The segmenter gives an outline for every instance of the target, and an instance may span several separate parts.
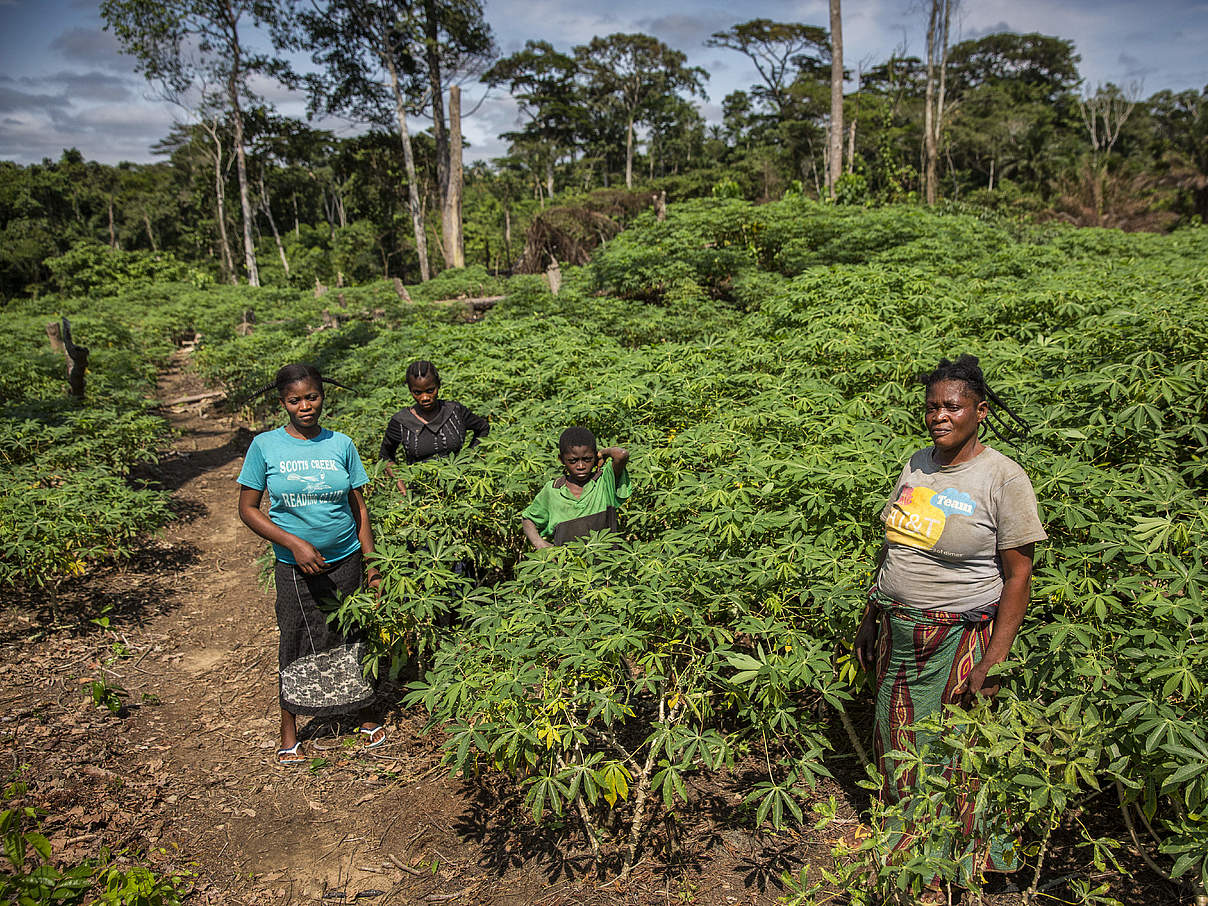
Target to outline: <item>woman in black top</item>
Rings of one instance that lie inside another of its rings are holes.
[[[439,399],[440,378],[436,367],[429,361],[415,361],[406,370],[407,385],[416,404],[393,415],[388,423],[380,451],[380,459],[387,462],[387,473],[394,476],[393,465],[397,460],[400,445],[406,462],[410,464],[456,453],[465,445],[467,433],[472,433],[471,447],[489,433],[489,423],[486,418],[476,415],[459,402]],[[399,489],[405,493],[405,484],[399,478]]]

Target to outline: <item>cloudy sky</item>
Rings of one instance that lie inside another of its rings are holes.
[[[97,0],[0,0],[0,158],[26,163],[59,156],[64,148],[76,147],[88,158],[108,163],[154,160],[149,148],[167,133],[179,111],[150,97],[147,83],[134,73],[131,59],[122,56],[113,37],[102,29]],[[1075,40],[1086,84],[1139,82],[1145,96],[1161,89],[1203,88],[1208,80],[1208,0],[964,0],[958,39],[1004,30],[1045,33]],[[711,122],[720,119],[720,100],[731,91],[756,82],[754,69],[737,53],[702,46],[711,33],[754,17],[827,25],[827,0],[747,0],[735,9],[715,0],[627,0],[486,0],[487,15],[503,54],[520,49],[527,38],[544,39],[565,50],[596,35],[640,31],[657,36],[711,74],[704,114]],[[885,59],[896,48],[922,55],[922,0],[844,0],[844,38],[848,68]],[[465,123],[470,159],[496,156],[506,151],[495,136],[516,126],[515,107],[496,92]],[[284,114],[303,116],[304,102],[276,85],[260,85],[262,94]],[[466,86],[467,110],[483,95],[480,87]],[[358,131],[354,124],[323,123],[341,135]]]

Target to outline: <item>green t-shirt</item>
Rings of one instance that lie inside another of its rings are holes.
[[[546,483],[528,507],[521,512],[521,517],[532,521],[540,534],[557,545],[597,530],[606,529],[617,532],[616,508],[631,495],[631,485],[627,471],[623,469],[618,479],[610,462],[606,462],[598,474],[584,486],[580,497],[575,498],[566,486],[566,480],[563,476]]]

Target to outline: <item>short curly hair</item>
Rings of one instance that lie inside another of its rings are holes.
[[[561,434],[558,441],[559,455],[564,455],[569,452],[572,447],[579,446],[585,446],[595,450],[597,446],[596,438],[590,430],[581,426],[573,426],[564,430]]]

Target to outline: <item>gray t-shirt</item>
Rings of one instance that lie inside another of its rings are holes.
[[[928,447],[914,454],[903,469],[893,496],[880,515],[886,527],[886,555],[878,576],[879,590],[893,599],[920,609],[962,612],[998,602],[1004,584],[998,552],[1047,538],[1040,520],[1035,494],[1027,475],[1017,463],[988,446],[969,461],[942,467],[934,458],[934,448]]]

